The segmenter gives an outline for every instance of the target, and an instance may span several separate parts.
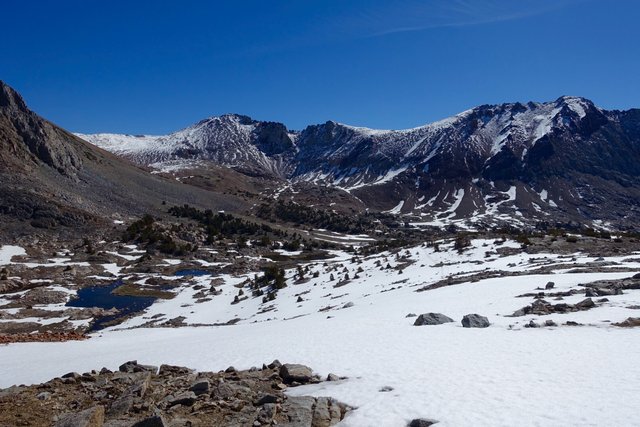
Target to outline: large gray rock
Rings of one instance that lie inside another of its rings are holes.
[[[408,427],[429,427],[438,422],[436,420],[420,418],[421,419],[415,419],[411,421],[408,425]]]
[[[485,328],[490,326],[489,320],[485,317],[478,314],[469,314],[464,316],[461,323],[463,327],[468,328]]]
[[[168,399],[168,405],[169,407],[177,405],[191,406],[196,402],[197,398],[196,394],[194,392],[188,391]]]
[[[54,427],[102,427],[104,422],[104,406],[95,406],[78,413],[72,414],[67,414],[61,417],[54,425]]]
[[[129,394],[125,394],[114,401],[111,405],[107,413],[109,418],[117,418],[122,416],[128,413],[132,408],[134,404],[134,399],[133,395]]]
[[[303,383],[308,383],[313,377],[312,369],[304,365],[296,364],[285,364],[281,366],[279,373],[285,384],[290,384],[294,382]]]
[[[454,320],[443,314],[439,313],[423,313],[425,314],[420,314],[414,323],[414,326],[433,325],[438,325],[446,323],[454,322]]]
[[[210,384],[209,380],[205,379],[198,381],[191,386],[189,390],[193,392],[198,396],[202,394],[209,393],[210,389]]]
[[[318,397],[315,404],[313,415],[312,427],[326,427],[334,425],[340,422],[342,418],[342,414],[341,409],[337,403],[337,402],[330,398],[324,397]]]
[[[281,425],[289,427],[311,426],[313,421],[313,410],[315,403],[315,398],[307,396],[291,396],[283,403],[283,412],[287,415],[289,422],[282,423]]]
[[[141,365],[135,361],[130,361],[126,362],[119,367],[119,371],[128,373],[149,372],[154,373],[154,374],[158,372],[158,367],[150,365]]]

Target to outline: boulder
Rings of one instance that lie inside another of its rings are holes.
[[[67,414],[61,417],[54,425],[54,427],[102,427],[104,422],[104,406],[95,406],[78,413],[72,414]]]
[[[196,402],[197,398],[194,392],[190,391],[188,392],[181,393],[175,396],[168,399],[168,405],[169,407],[177,405],[192,406]]]
[[[313,415],[312,427],[328,427],[336,424],[340,422],[342,417],[342,412],[340,406],[333,399],[325,397],[318,397],[316,400],[316,404],[314,408]]]
[[[556,283],[549,281],[551,282],[548,282],[545,286],[545,290],[549,290],[554,288],[555,284]]]
[[[197,381],[196,383],[192,384],[192,385],[189,390],[193,392],[197,395],[199,395],[207,393],[210,391],[210,384],[209,380],[205,379],[203,380]]]
[[[140,421],[132,425],[132,427],[167,427],[169,424],[165,420],[162,415],[156,415],[151,417],[150,417]]]
[[[487,317],[482,316],[478,314],[468,314],[463,317],[461,322],[463,327],[468,328],[485,328],[490,326],[490,323]]]
[[[127,394],[120,397],[113,402],[108,410],[107,415],[110,418],[117,418],[122,416],[128,413],[133,408],[134,402],[134,398],[131,394]]]
[[[586,310],[595,306],[595,304],[591,298],[587,298],[582,301],[578,303],[575,304],[575,307],[579,310]]]
[[[307,396],[291,396],[283,403],[283,410],[287,415],[289,419],[289,425],[294,426],[311,426],[313,419],[313,410],[315,403],[315,398]]]
[[[162,364],[159,369],[158,375],[163,375],[174,374],[179,375],[177,374],[184,375],[189,374],[195,372],[192,369],[184,367],[164,364]]]
[[[454,322],[454,320],[443,314],[439,313],[425,313],[419,315],[415,321],[413,326],[433,325],[437,325]]]
[[[296,364],[283,364],[280,369],[280,374],[285,384],[290,384],[294,382],[303,383],[308,383],[313,377],[312,369],[304,365]]]
[[[261,406],[266,404],[277,403],[278,403],[279,399],[279,397],[275,395],[271,394],[263,394],[257,401],[254,406]]]
[[[154,373],[158,372],[158,367],[149,365],[141,365],[135,361],[130,361],[126,362],[119,367],[119,371],[129,373],[146,372],[150,372]]]
[[[420,419],[413,419],[408,425],[408,427],[427,427],[432,426],[432,425],[437,423],[438,421],[430,419],[418,418]]]

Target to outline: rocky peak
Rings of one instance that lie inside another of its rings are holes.
[[[14,164],[22,162],[29,157],[37,162],[41,162],[62,174],[71,177],[75,176],[82,166],[82,161],[71,141],[74,137],[49,123],[27,108],[26,104],[18,93],[3,82],[0,82],[0,133],[3,137],[0,142],[4,152],[0,160],[6,164]]]
[[[21,96],[12,88],[4,82],[0,80],[0,109],[10,109],[14,110],[27,111],[27,108],[25,103]]]

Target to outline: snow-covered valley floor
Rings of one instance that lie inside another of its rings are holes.
[[[0,346],[0,386],[41,382],[70,371],[86,371],[104,366],[113,369],[126,360],[137,359],[140,363],[184,365],[201,370],[256,367],[275,359],[285,362],[307,364],[322,376],[332,372],[350,379],[294,388],[291,394],[332,396],[357,408],[341,424],[347,426],[402,426],[415,417],[432,418],[444,426],[489,425],[493,426],[640,425],[640,328],[619,328],[610,324],[640,315],[640,290],[626,290],[620,295],[613,295],[590,310],[540,316],[504,317],[534,301],[520,294],[540,291],[549,280],[555,282],[554,292],[567,291],[597,280],[616,280],[630,277],[640,270],[640,264],[632,255],[599,259],[579,254],[568,256],[517,253],[500,257],[494,252],[501,247],[517,247],[517,243],[474,240],[472,247],[459,256],[451,244],[441,246],[439,252],[421,245],[395,254],[383,253],[351,262],[351,255],[339,252],[334,260],[310,263],[307,278],[294,285],[295,269],[287,272],[288,284],[273,302],[263,304],[261,298],[252,298],[230,305],[245,277],[222,276],[223,283],[215,286],[223,292],[209,301],[194,303],[195,286],[208,284],[213,277],[203,275],[184,282],[176,298],[157,302],[140,315],[116,327],[97,333],[89,340],[58,343],[29,343]],[[153,316],[162,314],[166,319],[183,315],[187,324],[213,323],[241,319],[235,326],[165,328],[139,328]],[[416,289],[452,277],[492,271],[533,274],[487,278],[420,292]],[[415,327],[409,313],[419,314],[438,311],[456,320],[443,325]],[[484,329],[463,329],[459,320],[467,313],[487,315],[492,325]],[[532,319],[540,323],[552,319],[559,327],[523,328]],[[564,297],[563,303],[574,304],[585,298],[584,292]],[[542,265],[555,268],[550,274],[538,274]],[[565,321],[575,321],[583,326],[564,326]]]

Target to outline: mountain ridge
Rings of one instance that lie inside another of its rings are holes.
[[[281,123],[256,121],[246,116],[232,114],[203,120],[188,128],[157,139],[141,141],[104,136],[104,141],[88,134],[82,136],[132,161],[166,171],[206,167],[206,161],[245,173],[274,178],[292,185],[306,183],[343,189],[373,210],[418,216],[426,223],[442,225],[443,221],[470,219],[495,223],[496,218],[513,219],[517,222],[540,221],[547,219],[629,222],[617,212],[598,213],[597,206],[608,200],[615,200],[620,212],[636,210],[637,191],[640,186],[640,133],[637,122],[640,110],[608,111],[598,107],[589,99],[573,96],[561,96],[554,101],[482,105],[436,122],[405,130],[379,130],[346,125],[333,121],[308,126],[300,131],[290,131]],[[275,148],[268,152],[264,146]]]

